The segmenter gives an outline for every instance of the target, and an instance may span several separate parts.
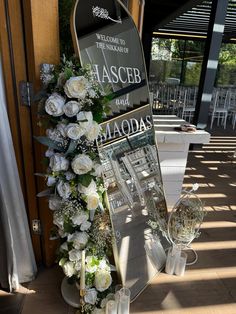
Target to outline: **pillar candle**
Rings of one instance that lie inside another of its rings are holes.
[[[81,264],[80,277],[80,290],[84,290],[85,288],[85,250],[82,250]]]
[[[117,305],[116,301],[113,300],[109,300],[106,305],[106,314],[117,314]]]

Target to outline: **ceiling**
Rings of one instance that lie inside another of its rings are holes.
[[[186,36],[193,37],[193,36],[205,38],[207,33],[212,1],[206,0],[177,0],[179,1],[171,0],[145,0],[144,26],[147,31],[152,31],[158,34],[167,34],[170,38],[172,33],[178,36]],[[228,41],[236,40],[236,0],[229,0],[226,19],[223,40]]]

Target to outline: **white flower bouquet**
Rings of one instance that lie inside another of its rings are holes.
[[[80,281],[81,269],[85,269],[85,282],[84,309],[85,313],[97,312],[106,306],[104,304],[111,292],[112,283],[111,270],[115,268],[110,265],[109,258],[112,253],[112,233],[109,214],[104,202],[104,188],[101,176],[102,171],[95,142],[101,131],[99,126],[109,109],[107,104],[110,99],[101,91],[99,86],[94,80],[89,68],[81,68],[76,59],[66,60],[65,57],[59,66],[44,65],[41,72],[41,77],[44,87],[39,96],[39,104],[40,122],[46,126],[46,137],[37,137],[38,141],[48,147],[45,156],[48,162],[47,174],[45,176],[49,190],[49,207],[53,212],[53,221],[57,229],[58,234],[62,239],[62,243],[59,249],[59,264],[70,281]],[[85,252],[85,265],[82,265],[82,251]],[[42,192],[42,196],[48,192]]]

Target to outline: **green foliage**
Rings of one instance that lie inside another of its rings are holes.
[[[85,175],[78,176],[78,182],[82,184],[83,186],[88,187],[94,177],[92,175],[88,174],[83,174]]]
[[[59,0],[59,21],[60,41],[60,51],[68,57],[74,54],[73,42],[72,40],[70,28],[70,18],[73,6],[74,6],[75,2],[75,0]]]

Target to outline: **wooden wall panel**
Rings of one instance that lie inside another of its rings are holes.
[[[40,89],[40,65],[43,63],[48,63],[57,64],[60,58],[59,45],[59,28],[58,5],[58,0],[42,0],[38,1],[32,0],[24,0],[23,2],[24,14],[27,58],[29,79],[34,85],[35,93]],[[39,214],[43,229],[42,242],[43,259],[46,265],[49,266],[55,261],[55,253],[58,242],[49,240],[50,234],[50,230],[52,226],[52,215],[48,207],[47,199],[43,198],[38,199],[39,207]],[[39,144],[34,142],[35,154],[36,172],[45,172],[45,169],[42,164],[42,160],[44,156],[45,149]],[[37,126],[37,108],[35,105],[31,112],[32,116],[33,132],[34,135],[45,135],[45,131]],[[46,188],[44,180],[41,178],[37,178],[37,187],[38,193]]]
[[[31,228],[31,219],[38,219],[38,209],[36,197],[36,185],[34,173],[34,159],[32,139],[31,118],[30,108],[20,104],[19,85],[19,81],[27,81],[27,73],[25,60],[24,39],[22,20],[21,4],[19,0],[13,0],[9,1],[0,0],[0,34],[1,50],[6,88],[7,107],[9,119],[20,177],[23,192],[30,226]],[[32,241],[37,262],[41,262],[41,246],[39,236],[31,233]]]

